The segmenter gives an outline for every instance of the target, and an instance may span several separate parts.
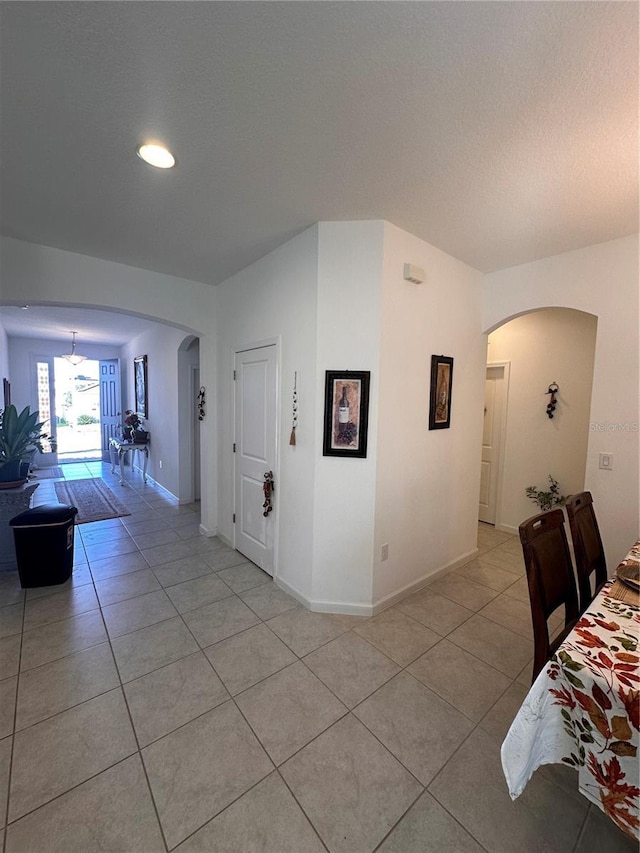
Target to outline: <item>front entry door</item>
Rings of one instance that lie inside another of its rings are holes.
[[[117,430],[121,422],[120,368],[118,358],[99,361],[100,403],[102,460],[106,462],[110,462],[109,447],[109,439],[117,435]]]
[[[235,548],[271,576],[274,570],[274,544],[277,521],[277,481],[271,499],[272,510],[266,513],[264,492],[265,474],[272,472],[275,478],[276,455],[277,352],[275,344],[236,353],[235,373],[236,381],[235,470]]]

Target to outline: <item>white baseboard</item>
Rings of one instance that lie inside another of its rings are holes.
[[[511,525],[501,524],[495,525],[495,529],[501,532],[507,533],[512,535],[519,536],[519,529]]]
[[[472,550],[444,566],[427,573],[417,580],[375,602],[372,607],[373,616],[397,603],[412,594],[419,591],[424,588],[433,581],[450,573],[474,559],[478,554],[478,547]]]
[[[204,526],[205,525],[199,524],[199,530],[200,534],[208,538],[210,538],[219,535],[217,529],[211,530]],[[224,537],[220,537],[221,541]]]
[[[278,577],[274,577],[274,583],[298,601],[309,610],[313,612],[328,613],[338,613],[370,617],[373,610],[372,605],[344,602],[335,602],[316,600],[311,599],[305,596],[287,582]]]
[[[219,531],[215,532],[217,533],[211,534],[205,534],[208,535],[215,535],[226,545],[231,548],[235,550],[234,542],[227,537]]]

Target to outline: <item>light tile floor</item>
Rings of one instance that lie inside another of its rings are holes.
[[[515,804],[507,796],[499,758],[500,743],[529,686],[532,646],[526,586],[519,542],[480,524],[478,558],[372,619],[310,613],[271,583],[270,578],[220,541],[199,536],[197,506],[178,506],[134,473],[122,488],[105,464],[65,464],[65,478],[102,476],[132,512],[129,516],[77,527],[74,578],[63,586],[21,591],[15,571],[0,573],[0,818],[0,849],[8,853],[88,853],[107,850],[119,853],[214,853],[370,853],[440,853],[546,851],[593,853],[636,850],[636,845],[578,793],[572,770],[556,767],[541,768]],[[37,504],[56,500],[53,481],[44,479],[35,494]]]

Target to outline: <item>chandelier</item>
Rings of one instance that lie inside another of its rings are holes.
[[[79,364],[87,358],[87,356],[80,355],[76,353],[76,344],[75,337],[78,332],[72,331],[72,340],[71,353],[60,356],[65,359],[73,365],[75,366]]]

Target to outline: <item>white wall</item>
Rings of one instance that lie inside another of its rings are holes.
[[[316,315],[318,229],[315,225],[217,287],[217,318],[218,338],[218,395],[210,399],[209,413],[216,401],[219,429],[219,529],[224,537],[233,542],[234,480],[232,444],[234,440],[234,389],[232,376],[235,349],[277,338],[280,344],[278,450],[275,499],[277,508],[276,564],[278,580],[306,599],[310,599],[313,547],[314,472],[318,415],[316,407]],[[297,378],[299,414],[296,446],[289,445],[293,383],[296,370]]]
[[[315,391],[317,416],[315,448],[316,464],[314,507],[313,600],[315,609],[337,610],[343,607],[368,613],[371,603],[375,513],[380,333],[380,295],[384,223],[380,221],[366,222],[324,222],[319,224],[318,269],[317,360]],[[326,370],[371,370],[367,458],[322,457],[322,426]]]
[[[147,395],[148,399],[148,415],[144,422],[144,427],[150,434],[150,451],[148,463],[148,474],[174,496],[180,498],[180,480],[179,449],[182,439],[179,428],[179,387],[178,376],[179,348],[185,337],[184,331],[159,324],[150,324],[149,330],[133,339],[123,347],[123,356],[126,374],[123,387],[124,409],[135,410],[133,358],[146,354],[148,359]]]
[[[438,571],[471,556],[476,550],[482,416],[482,395],[486,345],[481,326],[481,274],[417,238],[385,222],[383,267],[378,450],[378,472],[376,490],[374,574],[374,602],[380,603]],[[454,357],[450,429],[428,430],[429,385],[432,353]],[[406,261],[426,270],[426,281],[418,286],[403,280],[403,266]],[[379,552],[383,543],[389,543],[389,559],[382,563]]]
[[[201,383],[206,386],[210,400],[216,397],[216,350],[213,330],[215,322],[216,289],[207,285],[57,249],[8,238],[0,237],[0,263],[2,271],[2,303],[14,305],[26,304],[73,305],[131,313],[154,320],[159,320],[198,335],[200,340]],[[215,412],[201,433],[202,474],[201,515],[203,529],[211,534],[216,533],[217,517],[217,468],[215,422]]]
[[[584,490],[597,320],[593,315],[573,310],[556,308],[533,312],[514,319],[494,331],[489,337],[487,357],[488,362],[510,361],[507,428],[504,445],[502,498],[496,515],[500,525],[514,533],[522,521],[540,510],[525,496],[524,489],[529,485],[536,485],[540,490],[547,491],[549,473],[558,481],[562,494],[567,495]],[[557,406],[552,420],[545,411],[550,398],[546,392],[551,382],[558,383]]]
[[[506,320],[533,309],[549,307],[569,307],[595,315],[598,321],[585,486],[592,494],[610,568],[614,568],[637,537],[640,524],[639,511],[639,339],[638,236],[635,235],[489,274],[484,279],[484,329],[490,331]],[[613,470],[601,470],[598,466],[600,452],[613,452]]]

